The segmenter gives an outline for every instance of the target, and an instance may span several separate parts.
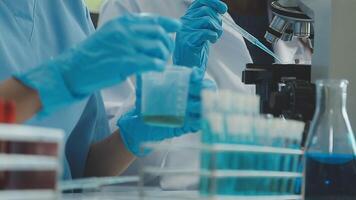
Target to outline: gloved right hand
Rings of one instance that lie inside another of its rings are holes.
[[[181,25],[179,21],[173,19],[145,14],[147,15],[129,15],[115,19],[109,22],[87,39],[58,57],[40,66],[24,72],[19,73],[14,77],[27,86],[38,91],[42,105],[42,114],[50,113],[58,109],[62,106],[84,99],[96,91],[121,82],[131,75],[147,71],[158,71],[163,70],[175,46],[173,41],[168,34],[179,30]]]
[[[181,18],[182,28],[177,34],[176,39],[176,44],[173,59],[175,65],[187,66],[191,67],[196,66],[205,69],[208,61],[208,56],[210,47],[210,43],[216,43],[223,33],[223,31],[221,15],[227,12],[227,6],[222,0],[195,0],[189,7],[185,15]]]

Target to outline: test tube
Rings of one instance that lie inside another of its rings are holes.
[[[282,139],[283,143],[283,148],[294,149],[299,149],[301,148],[300,144],[304,127],[304,123],[292,120],[280,120],[278,129],[280,130],[279,137],[280,138]],[[280,171],[291,172],[297,172],[299,161],[300,163],[300,156],[296,155],[282,155],[282,158],[280,162],[281,164]],[[279,184],[280,192],[283,193],[293,193],[294,183],[295,185],[295,180],[289,179],[287,180],[282,180]]]
[[[303,136],[303,132],[305,127],[305,123],[304,122],[296,121],[290,121],[292,129],[290,136],[291,138],[291,148],[296,149],[301,149],[301,141]],[[302,156],[301,156],[296,155],[292,156],[291,164],[289,170],[293,172],[298,172],[302,173]],[[299,179],[291,181],[290,186],[290,190],[295,192],[293,193],[299,193],[301,190],[301,180],[299,177]]]
[[[234,145],[242,144],[244,142],[242,136],[241,132],[241,128],[243,124],[242,115],[238,114],[234,114],[227,117],[227,132],[229,136],[228,136],[230,139],[230,143]],[[231,152],[227,158],[226,163],[227,161],[228,168],[232,170],[238,170],[240,165],[243,163],[243,156],[241,153],[235,152]],[[232,194],[236,194],[239,189],[238,186],[239,186],[238,179],[237,177],[235,181],[232,177],[226,185],[226,190],[229,192],[226,192]]]
[[[241,131],[240,131],[242,136],[240,137],[245,141],[244,144],[249,145],[256,145],[255,136],[254,138],[253,131],[253,117],[251,116],[243,116],[241,125],[242,123]],[[242,157],[246,164],[246,166],[245,170],[251,170],[255,169],[256,165],[257,165],[260,154],[258,153],[245,152]],[[243,193],[247,194],[252,195],[250,194],[255,194],[256,190],[249,190],[251,184],[256,186],[251,188],[257,188],[256,180],[247,180],[243,182],[245,183],[242,187],[242,188],[245,192]]]
[[[207,121],[209,125],[209,132],[211,133],[212,143],[210,143],[210,146],[213,146],[214,144],[219,142],[223,136],[224,132],[223,116],[220,113],[216,112],[210,112],[206,117]],[[203,169],[209,170],[213,170],[220,169],[225,167],[225,159],[223,154],[218,152],[213,152],[210,150],[203,150],[202,153],[202,163],[201,165]],[[211,187],[211,185],[215,183],[214,182],[213,178],[209,177],[203,176],[200,181],[200,190],[202,194],[212,193],[216,194],[214,193],[220,192],[223,188],[220,183],[217,187]],[[213,190],[215,191],[210,191]]]
[[[213,133],[212,135],[209,125],[210,127],[210,122],[208,118],[209,114],[213,112],[217,112],[218,99],[218,95],[215,91],[207,90],[203,90],[202,93],[202,106],[203,110],[202,125],[202,134],[201,139],[203,143],[210,144],[213,142],[213,137],[212,139]]]
[[[210,113],[211,112],[216,112],[217,110],[218,100],[218,96],[217,92],[209,90],[203,90],[202,93],[203,112],[203,115],[206,115]]]
[[[226,114],[230,114],[231,112],[231,108],[233,103],[232,102],[232,98],[233,96],[231,91],[229,90],[221,90],[219,93],[219,101],[218,108],[220,112]]]

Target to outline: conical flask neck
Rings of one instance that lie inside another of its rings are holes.
[[[319,110],[319,112],[331,115],[346,114],[347,88],[347,82],[345,81],[321,81],[317,83],[317,113]]]

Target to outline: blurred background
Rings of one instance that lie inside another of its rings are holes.
[[[87,5],[90,11],[91,15],[91,17],[95,26],[97,26],[97,25],[99,14],[100,7],[101,5],[105,0],[85,0],[85,2]]]

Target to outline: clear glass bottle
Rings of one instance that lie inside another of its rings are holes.
[[[310,128],[305,151],[304,162],[304,200],[347,200],[356,199],[356,191],[355,187],[356,183],[356,147],[355,138],[349,120],[346,107],[347,92],[348,80],[322,80],[316,82],[317,92],[317,105],[315,114]]]

